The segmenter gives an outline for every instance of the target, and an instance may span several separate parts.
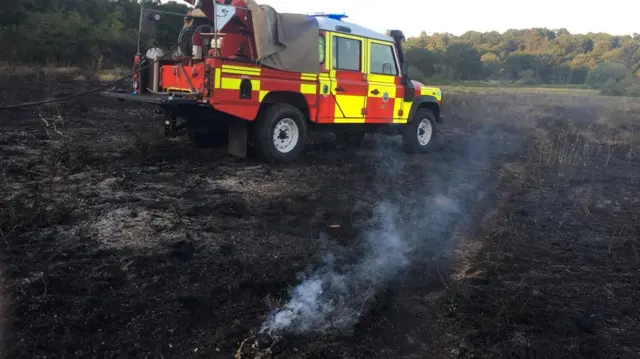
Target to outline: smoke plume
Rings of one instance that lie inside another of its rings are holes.
[[[262,333],[303,333],[311,330],[348,329],[357,322],[366,304],[393,279],[407,271],[415,260],[423,260],[431,253],[452,249],[450,230],[468,213],[480,186],[488,177],[489,171],[481,171],[488,166],[488,136],[480,133],[469,140],[467,149],[462,149],[456,161],[449,166],[454,171],[450,177],[435,170],[436,166],[418,162],[425,156],[405,157],[397,151],[380,150],[377,154],[376,190],[380,195],[380,200],[375,209],[375,213],[368,230],[362,234],[362,240],[358,245],[343,252],[328,251],[320,265],[300,275],[301,283],[291,291],[289,302],[271,313],[260,329]],[[429,173],[421,183],[406,183],[408,170]],[[434,162],[437,154],[429,157]]]

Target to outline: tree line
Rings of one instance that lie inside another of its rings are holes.
[[[616,36],[602,33],[572,34],[565,29],[532,28],[534,29],[510,30],[503,33],[470,31],[460,36],[445,33],[425,34],[407,39],[406,48],[413,77],[426,82],[448,82],[490,80],[523,84],[543,84],[586,85],[599,88],[610,94],[627,94],[640,93],[637,78],[640,73],[640,35]],[[139,0],[5,0],[0,16],[0,44],[4,51],[0,52],[0,61],[27,64],[68,65],[101,68],[131,65],[132,57],[136,50],[140,8]],[[182,24],[182,16],[167,16],[153,28],[153,33],[143,36],[141,46],[143,50],[153,46],[174,46]],[[145,7],[185,14],[188,10],[187,6],[177,2],[160,4],[158,0],[144,0]]]
[[[412,65],[411,70],[414,77],[429,81],[458,81],[491,80],[529,85],[543,84],[572,85],[585,85],[600,89],[604,93],[615,95],[635,95],[640,92],[637,77],[640,73],[640,34],[617,36],[604,33],[572,34],[566,29],[531,28],[533,29],[509,30],[504,33],[492,32],[485,33],[470,31],[460,36],[443,33],[428,35],[423,32],[420,36],[407,39],[406,46],[407,58]]]
[[[4,51],[0,52],[0,61],[27,64],[36,64],[60,66],[78,66],[98,68],[109,68],[119,66],[131,66],[137,47],[137,35],[140,18],[140,2],[136,0],[4,0],[6,4],[0,12],[0,44]],[[154,46],[174,46],[183,23],[183,16],[165,16],[152,28],[153,32],[143,35],[141,46],[142,51]],[[153,8],[175,13],[186,14],[188,7],[177,2],[162,4],[157,0],[143,0],[146,8]]]

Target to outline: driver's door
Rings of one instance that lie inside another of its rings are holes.
[[[366,67],[368,83],[366,123],[385,123],[402,122],[403,117],[401,113],[404,93],[401,84],[401,73],[394,47],[391,43],[369,39],[366,46],[368,55]]]

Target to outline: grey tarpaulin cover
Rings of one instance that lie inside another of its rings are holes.
[[[278,13],[271,6],[258,4],[253,0],[248,0],[247,5],[251,12],[258,59],[262,64],[276,69],[295,72],[316,73],[320,72],[319,55],[319,26],[315,17],[301,14]]]

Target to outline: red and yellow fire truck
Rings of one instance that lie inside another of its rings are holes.
[[[383,34],[343,20],[344,16],[325,14],[293,14],[277,13],[272,7],[258,4],[253,0],[201,0],[185,17],[174,53],[165,53],[159,49],[151,49],[144,55],[139,52],[135,57],[132,89],[102,92],[102,96],[155,104],[165,123],[165,135],[172,137],[186,134],[199,148],[224,143],[232,155],[244,157],[250,147],[271,163],[293,161],[301,152],[311,131],[333,132],[340,142],[356,145],[368,131],[402,135],[404,149],[411,153],[428,151],[432,147],[439,125],[443,124],[441,90],[410,79],[402,45],[405,36],[398,29]]]

